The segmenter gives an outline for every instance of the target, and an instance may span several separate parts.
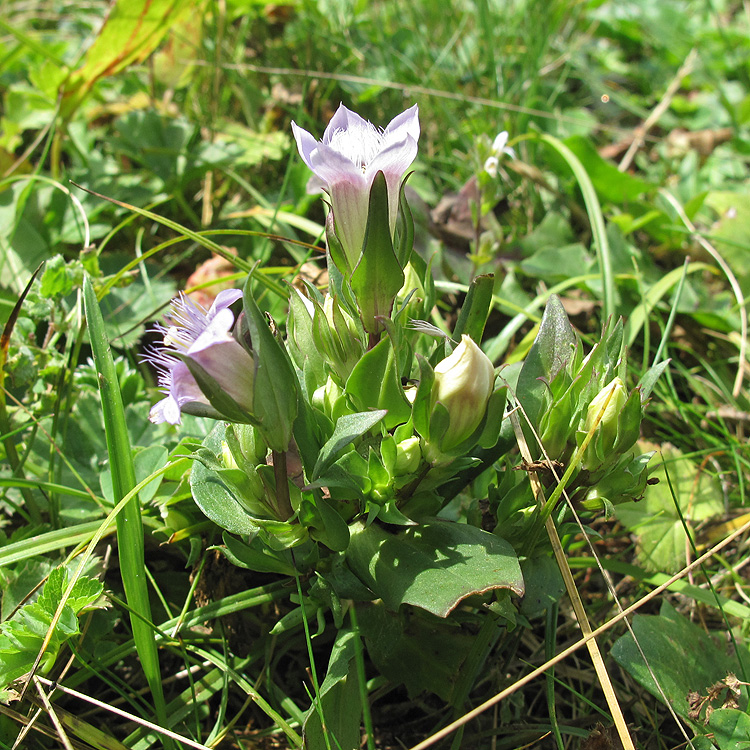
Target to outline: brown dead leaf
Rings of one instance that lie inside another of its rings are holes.
[[[235,281],[219,281],[222,279],[235,273],[237,269],[229,260],[215,254],[210,259],[199,265],[186,281],[186,289],[207,284],[211,285],[190,292],[188,296],[195,302],[208,309],[221,291],[235,287]],[[226,248],[232,255],[236,255],[238,251],[234,248]]]
[[[606,727],[601,723],[597,723],[589,735],[581,744],[581,750],[623,750],[623,746],[618,734],[615,726]]]

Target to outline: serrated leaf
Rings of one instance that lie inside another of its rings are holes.
[[[74,281],[72,273],[69,269],[64,259],[61,255],[56,255],[45,263],[44,271],[41,278],[40,287],[40,294],[45,298],[51,298],[57,296],[64,296],[68,294],[72,291]]]

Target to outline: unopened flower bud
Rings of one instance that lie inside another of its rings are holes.
[[[395,471],[396,475],[402,475],[414,473],[418,469],[422,454],[420,444],[420,438],[413,436],[400,441],[396,446],[396,454]]]
[[[586,432],[590,431],[604,407],[604,412],[601,417],[598,427],[605,442],[613,445],[617,435],[617,423],[619,414],[627,400],[627,394],[624,384],[620,378],[616,377],[597,394],[589,405],[585,423]]]
[[[315,390],[312,399],[312,404],[317,408],[328,416],[334,422],[344,413],[346,413],[347,403],[346,397],[343,390],[330,375],[327,377],[326,383]]]
[[[440,447],[441,451],[450,450],[471,436],[481,422],[486,412],[487,404],[494,387],[495,370],[491,361],[468,335],[463,335],[461,342],[450,356],[441,361],[435,368],[435,379],[433,387],[433,403],[441,403],[448,412],[450,420],[448,429],[442,437]]]
[[[221,461],[225,468],[219,474],[226,485],[230,487],[233,494],[239,501],[248,513],[255,517],[263,517],[268,515],[268,506],[266,496],[266,490],[257,471],[257,467],[253,467],[248,464],[244,457],[235,455],[238,444],[236,440],[223,440],[221,447]]]
[[[426,315],[428,311],[425,310],[425,301],[428,295],[424,285],[424,281],[417,272],[411,261],[404,268],[404,282],[396,297],[396,307],[400,307],[408,297],[407,309],[405,313],[408,318],[413,319],[420,319]]]

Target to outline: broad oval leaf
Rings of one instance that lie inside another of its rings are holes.
[[[350,568],[388,607],[395,610],[402,604],[412,604],[440,617],[446,617],[466,597],[496,589],[509,589],[519,596],[524,594],[524,584],[519,562],[510,544],[501,538],[472,526],[432,518],[428,523],[391,533],[376,523],[366,527],[362,521],[350,526],[351,538],[346,557]]]
[[[218,473],[208,468],[199,461],[195,461],[190,476],[190,484],[192,495],[201,511],[211,520],[221,527],[236,534],[255,536],[259,529],[240,502],[221,480]],[[224,423],[218,423],[202,444],[216,455],[220,452],[222,439],[226,428]]]

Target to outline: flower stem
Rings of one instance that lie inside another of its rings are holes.
[[[367,349],[368,351],[372,349],[379,343],[381,336],[381,332],[373,333],[368,331],[368,342]]]
[[[288,520],[294,513],[291,505],[287,473],[287,455],[285,451],[282,452],[272,451],[273,464],[276,489],[276,499],[277,509],[282,520]]]

